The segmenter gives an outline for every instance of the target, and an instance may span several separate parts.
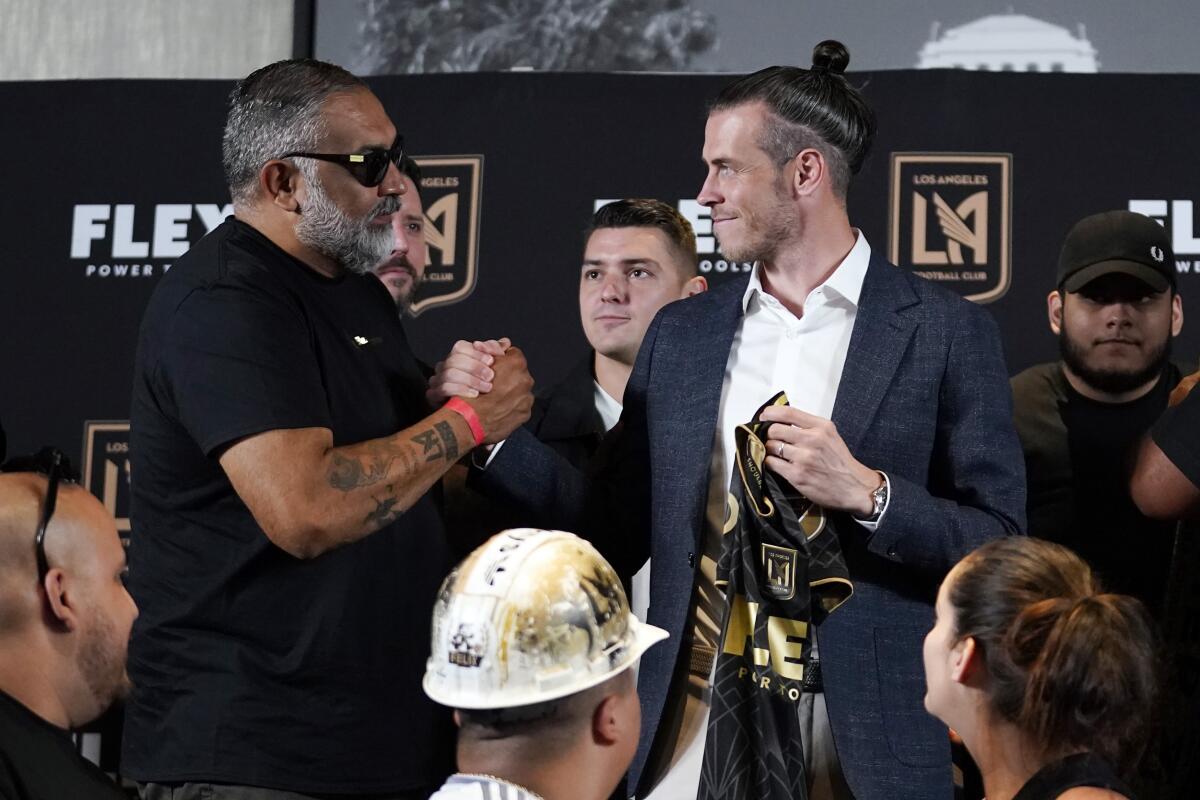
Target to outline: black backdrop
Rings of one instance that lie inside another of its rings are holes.
[[[230,83],[213,81],[80,81],[0,84],[0,132],[6,169],[0,248],[0,418],[8,431],[10,453],[53,442],[81,455],[85,420],[127,420],[134,345],[141,312],[165,264],[206,230],[199,214],[215,216],[228,201],[220,169],[220,137]],[[473,288],[467,278],[467,193],[460,197],[458,259],[443,270],[447,286],[470,292],[458,302],[428,305],[406,325],[421,357],[436,361],[456,338],[510,336],[525,349],[539,384],[555,381],[585,348],[575,302],[581,230],[597,199],[649,195],[674,202],[694,198],[704,175],[700,159],[706,101],[727,78],[713,75],[545,74],[518,73],[390,77],[370,80],[416,155],[481,156],[481,200],[476,210],[478,247]],[[872,154],[851,191],[850,215],[877,251],[888,254],[893,153],[1001,154],[1010,168],[1011,196],[1006,198],[996,166],[941,169],[949,182],[924,188],[929,212],[927,248],[947,250],[928,190],[939,190],[953,209],[981,185],[960,185],[954,174],[985,174],[989,217],[988,262],[963,293],[990,288],[1001,295],[987,306],[1000,322],[1011,371],[1056,356],[1044,311],[1060,243],[1070,224],[1086,214],[1144,200],[1161,201],[1167,226],[1176,225],[1178,260],[1200,259],[1200,241],[1179,244],[1192,229],[1190,198],[1200,195],[1200,166],[1192,153],[1193,132],[1200,126],[1200,76],[1043,75],[939,71],[856,74],[878,114],[880,131]],[[1200,316],[1177,341],[1176,355],[1191,363],[1200,344]],[[899,188],[904,265],[911,235],[911,184]],[[1004,289],[998,255],[1011,238],[1011,279]],[[1185,302],[1196,280],[1189,274],[1179,276]],[[452,189],[433,184],[426,205]],[[1009,233],[999,227],[1006,204],[1012,213]],[[720,264],[718,255],[701,253],[705,264]],[[706,272],[714,284],[732,272]]]

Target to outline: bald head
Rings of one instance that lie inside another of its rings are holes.
[[[21,621],[16,615],[33,620],[39,607],[35,547],[34,539],[48,489],[47,477],[34,473],[0,473],[0,632]],[[49,565],[82,577],[98,577],[97,571],[123,558],[114,519],[93,495],[75,484],[60,483],[55,511],[45,534],[44,546]]]
[[[124,665],[130,629],[138,611],[121,582],[126,559],[112,515],[86,490],[74,484],[60,483],[54,512],[46,531],[44,542],[48,573],[39,583],[35,539],[48,487],[47,478],[35,473],[0,473],[0,687],[43,717],[63,727],[73,727],[93,719],[128,688]]]

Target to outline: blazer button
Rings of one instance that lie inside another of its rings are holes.
[[[695,556],[693,552],[688,552],[687,557],[687,561],[689,568],[694,568],[695,564]]]

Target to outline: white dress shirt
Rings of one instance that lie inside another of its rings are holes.
[[[863,233],[855,230],[856,240],[850,252],[824,283],[809,292],[799,318],[761,287],[761,262],[755,266],[742,300],[744,313],[735,334],[726,365],[710,468],[705,539],[693,602],[693,669],[682,714],[664,712],[663,719],[675,719],[678,730],[674,749],[648,768],[662,773],[645,800],[675,800],[694,797],[699,782],[710,704],[711,668],[719,643],[725,609],[724,592],[715,586],[716,568],[720,555],[727,492],[730,484],[736,426],[750,421],[755,411],[782,389],[787,395],[789,405],[828,420],[831,416],[847,354],[871,251]],[[696,676],[697,665],[709,667],[708,680]],[[860,523],[872,531],[879,523]]]

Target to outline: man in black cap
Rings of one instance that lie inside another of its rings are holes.
[[[1028,533],[1073,547],[1101,573],[1108,589],[1140,597],[1160,620],[1172,548],[1172,526],[1145,518],[1133,503],[1128,490],[1128,461],[1132,448],[1166,408],[1170,392],[1180,379],[1180,370],[1169,362],[1170,344],[1183,325],[1182,302],[1175,285],[1173,255],[1168,231],[1146,216],[1126,211],[1109,211],[1084,218],[1069,231],[1059,259],[1057,286],[1048,296],[1049,327],[1059,337],[1061,360],[1029,368],[1012,379],[1015,422],[1024,452],[1028,483]]]

